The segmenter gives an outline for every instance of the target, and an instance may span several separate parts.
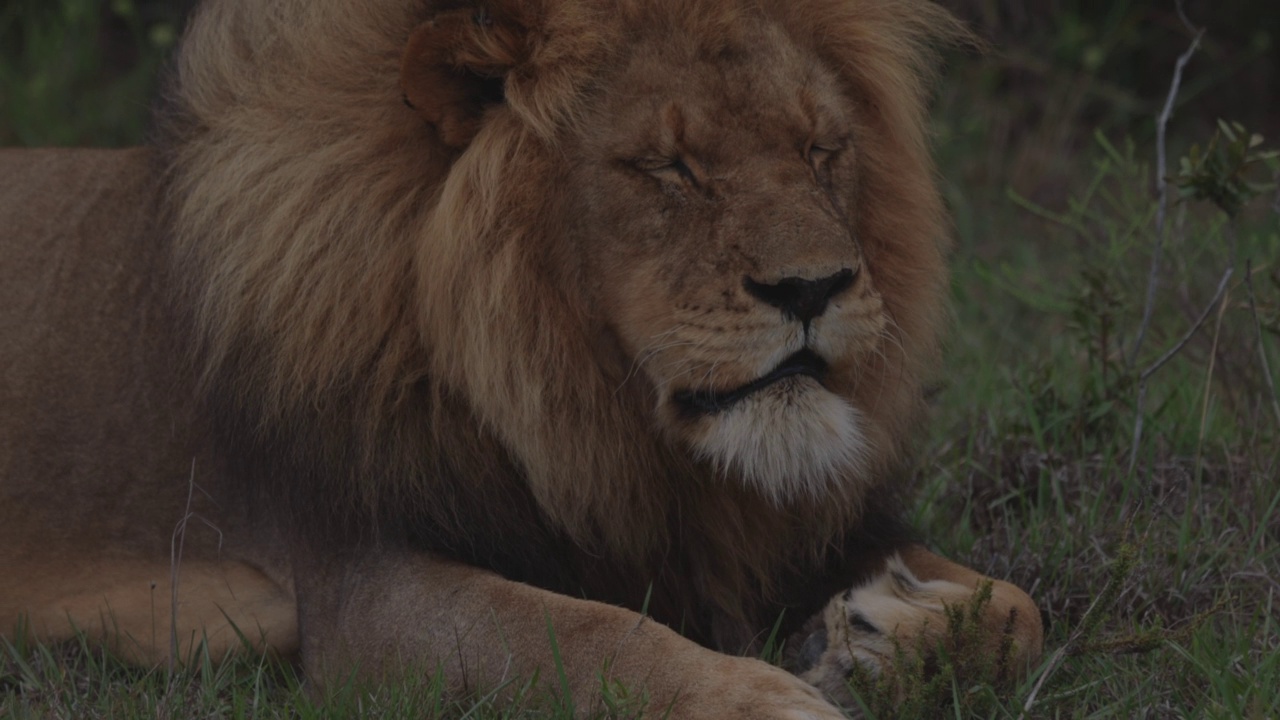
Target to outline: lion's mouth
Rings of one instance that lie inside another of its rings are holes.
[[[828,367],[827,362],[810,349],[804,348],[785,359],[768,374],[733,389],[722,391],[705,389],[701,390],[682,390],[673,395],[673,401],[684,415],[691,416],[711,415],[726,410],[749,396],[788,378],[799,376],[809,376],[820,382]]]

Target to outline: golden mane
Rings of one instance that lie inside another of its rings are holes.
[[[536,508],[553,521],[546,540],[633,561],[678,555],[666,572],[695,579],[690,590],[736,616],[758,612],[753,596],[771,596],[779,570],[811,562],[832,544],[875,543],[871,529],[861,534],[869,509],[890,516],[895,493],[886,487],[921,411],[921,383],[934,364],[944,311],[946,224],[929,155],[924,111],[939,43],[965,39],[965,31],[945,12],[921,0],[766,0],[758,6],[840,72],[849,96],[866,109],[856,130],[860,178],[856,231],[895,326],[877,362],[862,370],[861,389],[878,420],[868,478],[849,484],[847,497],[810,499],[781,509],[714,477],[691,459],[666,447],[649,425],[645,394],[598,372],[593,324],[555,250],[562,188],[558,146],[581,128],[596,76],[616,63],[627,33],[660,5],[686,7],[680,0],[515,0],[494,3],[528,32],[524,43],[499,47],[517,62],[504,81],[505,103],[488,109],[461,145],[401,103],[400,65],[413,29],[456,1],[370,0],[353,13],[349,0],[208,3],[195,17],[178,65],[163,136],[176,275],[184,280],[205,392],[226,457],[250,457],[269,493],[286,497],[301,526],[312,516],[339,517],[357,532],[402,533],[448,553],[483,556],[502,523],[525,528]],[[681,9],[709,38],[743,9],[726,0]],[[686,535],[670,537],[673,515]],[[485,521],[483,508],[504,517]]]

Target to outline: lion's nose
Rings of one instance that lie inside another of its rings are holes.
[[[854,270],[846,268],[831,275],[817,279],[787,277],[771,284],[762,283],[746,276],[743,282],[745,290],[754,297],[781,310],[787,319],[796,319],[806,324],[823,313],[826,309],[830,300],[852,286],[856,275]]]

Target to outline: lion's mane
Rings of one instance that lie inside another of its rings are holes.
[[[598,577],[591,596],[632,603],[655,581],[652,611],[669,615],[695,633],[725,634],[696,623],[708,606],[753,622],[778,605],[799,602],[777,588],[784,573],[802,574],[834,547],[870,548],[894,533],[892,479],[921,408],[921,383],[934,364],[943,314],[945,226],[927,146],[924,110],[937,42],[963,33],[947,14],[921,0],[766,0],[759,5],[798,38],[810,38],[865,112],[856,130],[860,178],[856,232],[895,326],[876,362],[861,371],[875,419],[867,477],[850,479],[836,497],[800,499],[781,509],[664,444],[642,393],[601,373],[588,314],[557,251],[557,209],[564,201],[556,146],[577,128],[597,68],[607,67],[647,5],[677,4],[709,33],[731,20],[738,3],[668,1],[522,0],[500,3],[538,29],[517,48],[522,65],[505,80],[503,106],[489,110],[461,148],[401,103],[400,62],[412,30],[435,12],[460,5],[452,0],[223,0],[206,4],[194,19],[172,82],[162,137],[174,247],[173,274],[192,328],[196,364],[220,453],[249,484],[291,514],[295,532],[349,541],[407,542],[576,595],[583,577]],[[663,568],[658,578],[635,572],[638,567]]]

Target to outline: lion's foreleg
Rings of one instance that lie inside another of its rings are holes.
[[[15,559],[0,558],[0,639],[21,623],[40,642],[60,642],[73,639],[79,633],[109,646],[124,659],[145,666],[197,661],[206,656],[218,662],[234,652],[270,650],[286,657],[296,652],[297,634],[295,608],[286,590],[257,569],[239,561],[190,558],[179,562],[78,550],[33,554]]]
[[[850,703],[848,680],[857,667],[877,676],[894,671],[900,661],[929,656],[958,641],[970,644],[959,652],[975,653],[999,674],[1015,677],[1026,672],[1042,653],[1043,631],[1039,610],[1030,597],[1015,585],[987,577],[913,544],[890,556],[881,571],[863,583],[833,598],[793,641],[790,666],[803,678],[817,686],[838,703]]]
[[[565,690],[579,715],[599,711],[603,688],[620,684],[631,698],[643,698],[648,713],[667,713],[680,718],[842,718],[814,689],[787,672],[752,659],[727,656],[696,645],[662,625],[622,608],[560,595],[504,579],[489,572],[420,554],[379,551],[306,564],[297,568],[303,663],[308,677],[320,687],[352,678],[372,682],[403,678],[404,673],[428,675],[442,671],[447,688],[456,695],[518,687],[536,675],[542,688],[564,699]]]

